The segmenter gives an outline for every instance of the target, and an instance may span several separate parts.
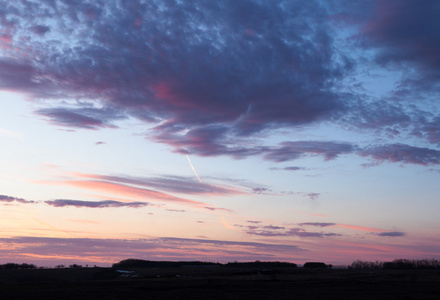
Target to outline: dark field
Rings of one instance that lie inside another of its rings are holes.
[[[136,272],[128,275],[137,277],[123,277],[124,273],[118,273],[115,269],[107,268],[5,270],[0,270],[0,299],[238,299],[242,300],[255,299],[415,299],[440,299],[440,270],[390,270],[364,271],[360,270],[284,268],[266,270],[254,268],[229,268],[221,266],[203,267],[155,268],[126,268]]]

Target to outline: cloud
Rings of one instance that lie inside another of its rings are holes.
[[[302,156],[306,154],[316,155],[320,155],[324,156],[325,160],[330,160],[335,158],[342,154],[348,154],[353,152],[357,149],[355,146],[348,143],[331,142],[313,141],[298,141],[294,142],[284,142],[280,143],[280,147],[272,150],[263,157],[267,160],[278,162],[282,162],[297,159]]]
[[[64,264],[68,261],[85,264],[103,264],[108,265],[132,257],[151,260],[197,260],[226,262],[237,261],[247,261],[261,259],[278,259],[291,260],[296,253],[307,251],[295,245],[248,242],[227,241],[208,239],[191,239],[167,237],[136,239],[105,239],[71,238],[31,237],[18,237],[14,238],[0,238],[0,260],[6,262],[13,255],[21,258],[26,261],[50,264]],[[277,253],[277,257],[272,253]]]
[[[440,42],[436,39],[437,33],[436,28],[438,24],[438,12],[440,8],[440,4],[434,1],[422,1],[417,3],[407,0],[404,1],[396,0],[390,1],[375,1],[375,8],[374,13],[363,27],[362,32],[368,40],[369,45],[378,48],[376,59],[380,64],[401,63],[412,63],[423,69],[425,76],[430,75],[438,74],[440,62]]]
[[[287,230],[283,231],[275,230],[259,229],[253,228],[249,228],[249,229],[246,233],[251,235],[255,235],[267,237],[283,236],[285,237],[294,236],[304,238],[321,238],[331,236],[342,236],[339,234],[333,233],[313,232],[309,232],[299,228],[291,228]]]
[[[26,53],[3,50],[2,84],[10,89],[27,93],[46,102],[49,107],[36,111],[58,125],[87,129],[113,127],[114,116],[108,113],[109,108],[121,111],[124,115],[161,125],[153,128],[150,136],[152,140],[172,145],[178,151],[202,155],[226,154],[239,157],[253,152],[251,148],[238,145],[241,139],[274,128],[296,126],[330,118],[333,112],[342,109],[344,105],[332,88],[334,81],[342,77],[351,66],[335,52],[332,35],[326,23],[326,10],[318,1],[300,5],[296,3],[242,2],[229,0],[215,3],[203,1],[181,2],[156,1],[143,3],[136,1],[129,5],[115,2],[95,3],[66,3],[62,1],[41,4],[37,7],[24,1],[13,8],[9,6],[3,9],[3,22],[10,24],[11,42],[15,48],[27,49]],[[100,106],[94,110],[84,110],[86,102],[99,102]],[[67,106],[60,100],[71,99],[77,105]],[[310,22],[304,22],[303,16],[308,16]],[[34,35],[27,39],[30,30]]]
[[[192,177],[174,176],[146,177],[122,176],[77,173],[73,175],[83,178],[86,178],[94,180],[98,180],[118,184],[125,184],[143,187],[147,187],[169,192],[196,195],[194,194],[209,195],[225,195],[244,194],[244,192],[234,187],[214,185],[208,183],[195,181]]]
[[[123,119],[126,117],[111,109],[81,108],[48,108],[46,109],[41,109],[36,111],[36,113],[49,118],[52,122],[58,125],[62,126],[78,128],[91,129],[95,129],[107,127],[116,128],[116,126],[109,123],[113,120]]]
[[[61,183],[91,190],[98,190],[103,192],[141,199],[155,199],[157,200],[174,202],[182,204],[197,206],[206,206],[205,203],[183,198],[170,195],[158,191],[126,185],[94,180],[68,180]]]
[[[305,168],[303,167],[289,166],[291,167],[287,167],[283,168],[284,170],[291,171],[305,170]]]
[[[71,206],[79,208],[84,207],[90,208],[94,208],[127,207],[138,208],[150,205],[149,203],[145,202],[123,202],[110,200],[94,201],[71,200],[63,199],[57,199],[55,200],[49,200],[44,202],[47,204],[56,207],[64,207]]]
[[[290,191],[286,192],[282,192],[282,194],[293,195],[300,195],[304,197],[308,197],[311,200],[315,200],[319,198],[320,194],[321,193],[309,192],[311,193],[301,192],[297,192]]]
[[[307,222],[303,223],[298,223],[299,226],[308,226],[325,227],[334,226],[338,224],[334,223],[331,223],[317,222]]]
[[[430,142],[437,145],[438,146],[440,146],[440,117],[435,117],[431,119],[426,118],[426,115],[419,118],[418,118],[416,126],[413,129],[412,133],[414,136],[421,137],[426,139]]]
[[[2,8],[0,43],[0,89],[22,93],[39,105],[35,112],[55,125],[78,129],[96,130],[104,128],[117,128],[116,122],[134,118],[143,122],[149,127],[146,135],[149,140],[170,146],[173,151],[187,155],[214,156],[225,155],[235,158],[258,156],[272,162],[287,162],[307,156],[320,156],[329,161],[346,154],[359,153],[380,160],[426,165],[439,163],[435,153],[417,153],[423,156],[400,159],[384,158],[385,146],[372,145],[370,149],[360,149],[354,143],[316,140],[300,141],[284,141],[276,145],[269,145],[271,132],[286,129],[294,129],[311,125],[332,123],[345,129],[361,129],[372,134],[402,136],[405,132],[439,146],[440,132],[435,114],[420,120],[429,110],[420,103],[430,103],[439,93],[440,43],[436,37],[438,3],[431,1],[416,2],[405,0],[375,1],[327,5],[318,0],[305,3],[262,1],[145,1],[89,3],[56,0],[35,5],[25,0]],[[354,76],[362,76],[370,66],[395,72],[399,78],[393,95],[372,100],[347,83]],[[285,170],[295,171],[300,169],[286,167]]]
[[[39,88],[39,85],[36,83],[34,78],[38,76],[33,66],[27,64],[16,59],[7,59],[0,56],[0,90],[7,90],[18,91],[27,93],[31,93]],[[43,93],[45,91],[40,91]]]
[[[242,228],[246,228],[245,232],[250,235],[254,235],[268,237],[293,237],[293,236],[305,238],[320,238],[334,236],[342,236],[339,234],[334,233],[314,232],[310,232],[305,230],[301,228],[295,228],[293,227],[287,228],[283,226],[269,225],[262,226],[257,224],[262,222],[258,222],[251,226],[245,226],[237,224],[234,226]],[[297,225],[303,226],[306,225],[323,227],[332,226],[334,223],[301,223]],[[332,224],[328,226],[327,224]]]
[[[256,194],[262,194],[267,192],[271,192],[271,189],[264,187],[254,187],[253,189],[252,187],[252,192]]]
[[[26,200],[22,198],[20,198],[4,195],[0,195],[0,202],[4,202],[8,203],[15,202],[26,204],[33,203],[37,203],[34,201],[30,200]]]
[[[50,31],[50,27],[42,25],[34,25],[30,27],[29,26],[29,30],[35,34],[44,36],[46,33]]]
[[[377,236],[388,237],[401,237],[406,235],[406,233],[402,232],[381,232],[376,234]]]
[[[268,226],[263,226],[264,229],[272,230],[285,229],[285,227],[281,226],[267,225]]]
[[[405,164],[417,164],[426,166],[431,165],[435,165],[440,164],[440,151],[434,149],[417,147],[403,144],[390,144],[388,145],[372,146],[363,150],[358,153],[363,156],[368,156],[374,159],[378,164],[385,161],[392,162],[397,162]]]
[[[187,211],[184,210],[170,209],[166,209],[166,211],[175,212],[177,212],[182,213]]]
[[[334,226],[342,227],[354,230],[361,231],[369,232],[382,233],[387,231],[382,229],[377,228],[361,226],[356,225],[344,224],[337,224]]]
[[[258,224],[263,223],[261,221],[251,220],[247,220],[248,223]]]
[[[211,207],[208,206],[204,207],[205,209],[213,211],[217,211],[217,210],[229,212],[233,212],[233,211],[229,209],[216,207]]]

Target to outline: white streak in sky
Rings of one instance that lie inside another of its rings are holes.
[[[188,155],[186,155],[187,158],[192,169],[197,177],[199,182],[202,183],[202,182],[195,169],[192,164]]]

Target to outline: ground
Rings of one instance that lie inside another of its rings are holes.
[[[107,268],[47,269],[21,270],[0,270],[0,299],[223,299],[304,299],[308,300],[323,299],[440,299],[440,270],[365,270],[282,268],[277,269],[235,268],[220,266],[208,267],[150,268],[137,268],[123,269],[135,273],[119,272],[115,269]]]

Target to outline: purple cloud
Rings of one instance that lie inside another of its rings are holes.
[[[375,1],[375,8],[374,13],[363,27],[362,32],[367,39],[370,46],[377,47],[379,50],[376,56],[376,60],[381,64],[402,63],[412,63],[423,69],[425,75],[438,75],[440,62],[440,42],[437,38],[438,12],[440,9],[440,4],[435,1],[426,1],[416,2],[407,0],[403,1],[399,0],[393,0],[389,1]]]
[[[109,123],[113,120],[123,119],[126,117],[111,109],[106,110],[102,109],[90,108],[70,109],[66,108],[49,108],[47,109],[41,109],[36,112],[37,113],[48,118],[57,125],[69,127],[89,129],[96,129],[104,127],[116,128],[116,126]]]
[[[407,164],[416,164],[428,166],[429,165],[435,165],[440,164],[440,151],[432,149],[426,148],[416,147],[408,145],[402,144],[391,144],[387,145],[377,146],[372,146],[363,150],[358,153],[364,156],[368,156],[372,158],[379,163],[384,162],[382,161],[397,162]]]
[[[77,174],[81,177],[90,178],[110,182],[127,184],[158,189],[163,191],[187,194],[201,194],[228,195],[245,193],[235,188],[224,186],[214,185],[203,182],[201,183],[195,180],[191,177],[173,176],[149,177],[118,176],[93,174]]]
[[[342,154],[348,154],[353,152],[357,149],[354,145],[346,143],[331,142],[309,141],[298,141],[294,142],[282,142],[279,148],[274,149],[264,156],[265,159],[277,162],[282,162],[297,159],[302,156],[306,154],[316,155],[320,155],[324,156],[325,160],[329,160],[334,159],[338,156]]]
[[[22,198],[20,198],[4,195],[0,195],[0,202],[4,202],[8,203],[15,202],[27,204],[31,203],[35,203],[35,201],[30,200],[26,200]]]
[[[47,204],[56,207],[64,207],[71,206],[79,208],[83,207],[90,208],[108,208],[123,207],[127,207],[138,208],[150,205],[149,203],[145,202],[123,202],[110,200],[94,201],[71,200],[63,199],[58,199],[54,200],[49,200],[44,202]]]
[[[334,233],[312,232],[308,232],[303,229],[299,228],[291,228],[287,229],[284,227],[275,226],[269,225],[271,226],[265,226],[261,227],[255,226],[247,226],[248,230],[246,232],[247,234],[252,235],[262,236],[269,237],[282,236],[286,237],[293,236],[305,238],[320,238],[334,236],[342,236],[339,234]]]
[[[253,189],[252,187],[252,192],[256,194],[262,194],[267,192],[271,192],[271,189],[264,187],[254,187]]]
[[[44,36],[46,33],[50,31],[50,27],[43,25],[34,25],[29,28],[29,30],[35,34]]]
[[[3,20],[11,26],[15,45],[29,50],[25,57],[16,52],[11,53],[28,72],[7,72],[2,77],[13,84],[9,88],[31,94],[35,97],[46,99],[51,107],[37,111],[59,125],[89,129],[111,126],[112,116],[106,112],[110,107],[146,122],[161,122],[151,132],[151,139],[175,146],[177,150],[206,155],[225,154],[239,156],[252,154],[252,147],[236,146],[237,140],[271,128],[295,126],[328,118],[344,105],[332,88],[334,80],[343,76],[350,66],[336,54],[329,28],[320,24],[326,21],[325,8],[317,2],[304,5],[286,3],[282,6],[267,2],[240,2],[228,0],[216,3],[201,1],[174,3],[159,0],[161,9],[157,10],[156,3],[135,1],[129,5],[112,2],[80,4],[57,1],[41,4],[38,8],[25,2],[15,8],[5,7]],[[85,100],[99,102],[103,113],[83,111]],[[79,99],[74,106],[66,107],[55,99]],[[305,26],[302,19],[305,14],[316,21]],[[36,34],[32,40],[26,39],[29,29]],[[70,47],[78,41],[82,47]],[[6,63],[12,65],[12,61],[5,56]],[[55,35],[50,39],[44,38],[50,33]],[[63,39],[61,34],[69,36],[69,41]]]
[[[0,89],[24,93],[43,105],[35,112],[56,125],[82,129],[116,128],[115,122],[129,118],[135,118],[151,125],[147,137],[152,141],[169,145],[174,152],[204,156],[228,155],[236,159],[259,155],[270,161],[281,162],[317,155],[329,160],[359,151],[356,145],[348,142],[320,141],[285,141],[272,147],[262,141],[274,130],[296,128],[325,121],[350,129],[354,127],[375,133],[398,136],[405,132],[439,145],[440,132],[435,114],[416,124],[427,111],[412,99],[434,99],[440,90],[439,81],[440,43],[436,37],[438,3],[434,1],[371,1],[363,3],[337,3],[329,7],[320,1],[274,3],[270,1],[238,1],[228,0],[214,3],[207,1],[174,2],[157,0],[152,2],[132,1],[128,4],[116,2],[90,3],[57,1],[43,2],[36,6],[26,0],[3,8],[0,23],[4,29],[0,37]],[[403,74],[392,97],[372,100],[345,83],[363,67],[362,62]],[[340,47],[341,37],[336,35],[339,26],[354,34],[346,39],[347,49]],[[426,157],[407,161],[422,164],[431,159]]]
[[[261,221],[251,220],[247,220],[248,223],[258,224],[263,223]]]
[[[297,225],[302,226],[308,226],[325,227],[337,225],[336,223],[331,223],[315,222],[306,222],[304,223],[300,223]]]
[[[377,233],[376,235],[384,237],[401,237],[406,235],[406,233],[402,232],[379,232],[381,233]]]
[[[196,260],[229,262],[234,261],[247,261],[261,259],[284,259],[291,258],[293,253],[308,251],[295,245],[248,242],[225,241],[208,239],[192,239],[165,237],[146,239],[97,239],[73,238],[26,237],[19,237],[15,238],[0,238],[0,242],[5,246],[0,249],[0,260],[6,263],[11,256],[17,254],[28,261],[54,264],[65,264],[66,261],[87,264],[96,264],[98,259],[100,265],[110,265],[123,259],[133,257],[151,260]],[[222,248],[222,255],[218,253],[218,248]],[[277,257],[272,253],[277,253]]]
[[[264,229],[273,230],[278,230],[285,229],[285,227],[280,226],[268,225],[267,226],[263,226]]]
[[[171,209],[166,209],[166,211],[174,212],[178,212],[180,213],[187,212],[185,210]]]

